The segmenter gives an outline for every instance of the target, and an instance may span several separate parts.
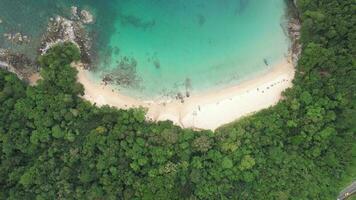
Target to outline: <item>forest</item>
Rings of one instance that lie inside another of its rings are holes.
[[[298,0],[298,8],[302,22],[301,41],[303,50],[298,64],[293,87],[284,92],[283,99],[275,106],[220,128],[215,131],[196,131],[175,126],[169,121],[156,123],[146,121],[144,109],[120,110],[106,106],[100,108],[81,98],[84,93],[83,86],[76,81],[77,70],[69,64],[80,59],[79,51],[73,44],[67,43],[54,47],[45,55],[39,58],[41,79],[36,86],[31,86],[20,80],[13,74],[0,69],[0,199],[26,200],[65,199],[163,199],[196,199],[281,200],[319,200],[335,199],[342,188],[355,178],[356,164],[356,31],[356,11],[355,0]]]

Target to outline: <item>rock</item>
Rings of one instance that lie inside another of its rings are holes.
[[[297,7],[297,0],[293,0],[294,5]]]
[[[76,37],[74,32],[73,21],[71,21],[60,16],[57,16],[48,26],[46,35],[44,36],[43,41],[44,46],[39,50],[43,53],[42,54],[46,52],[49,48],[58,43],[67,41],[75,43]]]
[[[28,37],[29,36],[23,35],[20,33],[10,34],[12,33],[4,33],[3,35],[5,38],[13,43],[18,44],[29,43],[30,41]]]
[[[302,46],[300,43],[300,36],[301,24],[299,19],[297,18],[292,18],[289,23],[288,26],[288,32],[290,37],[292,41],[292,45],[291,49],[292,55],[292,61],[294,65],[296,65],[302,50]]]
[[[93,22],[94,21],[94,17],[93,16],[90,12],[86,10],[82,10],[80,13],[81,21],[85,24],[89,24]]]
[[[188,91],[186,91],[186,97],[189,98],[190,96],[190,92]]]
[[[3,35],[6,39],[11,40],[12,36],[11,34],[5,33]]]
[[[49,49],[54,45],[65,42],[71,42],[75,44],[80,50],[82,58],[82,61],[86,68],[91,62],[91,57],[90,52],[91,46],[91,42],[85,29],[81,21],[70,20],[60,16],[56,16],[53,20],[49,22],[46,33],[42,37],[41,47],[39,48],[39,52],[42,54],[46,53],[48,49]]]
[[[72,6],[71,9],[71,16],[72,14],[71,19],[74,20],[79,20],[80,18],[78,14],[78,8],[76,6]]]
[[[32,74],[36,71],[36,67],[34,62],[26,56],[23,54],[18,53],[14,53],[9,50],[5,49],[0,49],[0,68],[2,68],[11,72],[15,73],[20,79],[24,79],[25,80]]]
[[[4,23],[3,22],[1,18],[0,20],[0,24]]]
[[[181,101],[181,103],[184,103],[184,97],[182,93],[180,92],[178,92],[176,96],[176,99]]]
[[[160,69],[161,65],[160,66],[160,61],[157,59],[158,60],[154,60],[153,63],[156,69]]]

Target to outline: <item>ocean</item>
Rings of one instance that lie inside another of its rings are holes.
[[[110,81],[115,89],[125,94],[144,99],[154,99],[158,97],[173,97],[180,93],[188,95],[235,85],[244,80],[251,78],[268,70],[287,56],[290,45],[290,39],[283,28],[288,21],[286,11],[286,4],[284,0],[148,0],[107,0],[103,1],[91,0],[52,0],[0,0],[0,48],[9,48],[33,57],[37,56],[37,49],[42,35],[50,18],[58,15],[69,17],[71,13],[71,5],[90,11],[95,16],[95,23],[87,26],[87,30],[92,38],[97,61],[91,74],[91,78],[98,83],[104,78]],[[4,33],[14,33],[19,32],[30,37],[30,42],[22,45],[13,44],[2,37]]]

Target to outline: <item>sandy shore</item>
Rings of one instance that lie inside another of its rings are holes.
[[[214,130],[222,125],[236,120],[247,115],[276,104],[281,97],[281,92],[287,88],[292,86],[292,80],[294,76],[294,67],[287,59],[265,73],[247,81],[241,83],[235,86],[222,89],[218,91],[213,91],[196,95],[193,94],[190,98],[186,98],[183,104],[178,100],[172,100],[171,102],[163,103],[142,101],[128,96],[123,95],[116,91],[114,92],[110,86],[99,85],[90,80],[89,76],[89,72],[78,67],[78,80],[85,86],[85,93],[84,98],[99,106],[104,105],[108,105],[125,109],[133,107],[144,107],[148,109],[146,117],[149,120],[158,121],[171,120],[177,125],[187,128],[208,129]]]

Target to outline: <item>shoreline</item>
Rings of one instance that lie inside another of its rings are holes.
[[[295,70],[290,57],[286,59],[265,72],[253,78],[243,81],[239,84],[221,89],[204,92],[197,94],[192,94],[190,98],[185,98],[183,103],[179,100],[172,99],[170,102],[144,101],[128,96],[122,94],[114,90],[108,84],[107,86],[95,83],[90,78],[88,72],[77,64],[75,66],[78,71],[78,81],[85,87],[85,94],[83,98],[98,106],[109,105],[121,109],[138,108],[140,107],[147,108],[146,119],[152,121],[161,121],[170,120],[175,124],[183,128],[206,129],[214,130],[223,125],[237,120],[240,118],[269,107],[275,105],[281,98],[281,93],[286,89],[292,86]]]

